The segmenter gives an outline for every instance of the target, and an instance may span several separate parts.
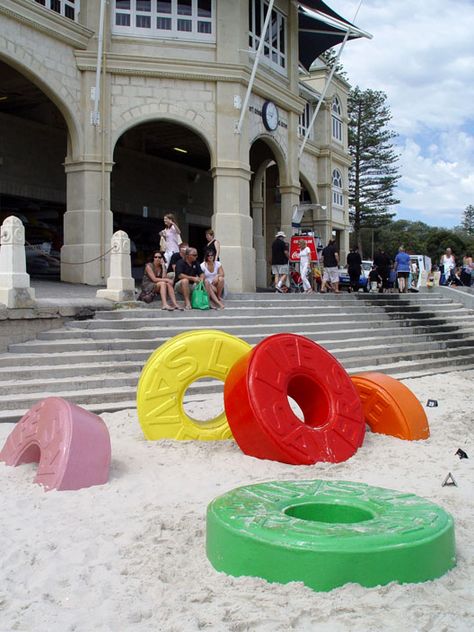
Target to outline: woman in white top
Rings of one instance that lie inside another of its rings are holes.
[[[210,299],[212,309],[224,309],[224,304],[222,300],[222,295],[224,287],[224,270],[222,264],[216,260],[215,254],[210,251],[206,251],[204,261],[201,265],[201,269],[204,274],[204,281],[206,289]]]
[[[169,213],[164,215],[164,220],[165,228],[160,232],[160,236],[164,239],[165,243],[163,248],[167,265],[168,265],[173,254],[179,252],[179,246],[182,240],[181,237],[181,232],[175,220],[174,215]]]
[[[303,286],[305,293],[312,293],[313,291],[310,282],[308,278],[308,274],[310,269],[311,255],[311,251],[305,240],[301,239],[298,243],[300,248],[299,252],[300,270],[300,275],[302,279]]]
[[[456,261],[454,256],[450,248],[447,248],[445,252],[441,258],[441,270],[444,274],[444,282],[446,285],[451,276],[452,271],[454,271],[456,266]]]

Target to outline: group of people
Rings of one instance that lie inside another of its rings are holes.
[[[198,253],[197,249],[182,241],[180,228],[172,214],[165,214],[164,219],[165,228],[160,232],[160,249],[153,252],[151,259],[145,266],[140,294],[138,300],[150,303],[159,296],[161,300],[163,310],[171,311],[178,310],[182,311],[192,309],[191,299],[194,289],[202,281],[209,298],[209,308],[214,309],[224,309],[223,295],[224,291],[224,269],[219,259],[220,245],[211,228],[206,230],[206,245],[202,262],[198,263]],[[178,304],[177,295],[181,296],[183,300],[183,305]]]
[[[275,291],[279,293],[284,293],[288,291],[289,266],[289,244],[284,240],[288,239],[283,231],[278,231],[272,244],[272,251],[271,266]],[[322,277],[315,278],[316,283],[320,282],[320,292],[327,292],[329,287],[339,294],[339,272],[338,268],[339,264],[339,255],[335,239],[331,239],[328,244],[321,252],[321,261],[324,266]],[[301,281],[303,292],[309,294],[314,292],[310,279],[311,271],[311,250],[305,239],[299,239],[298,244],[299,250],[296,256],[299,262],[300,268],[299,274]]]
[[[453,285],[470,287],[474,285],[474,266],[472,254],[468,253],[462,258],[462,262],[457,262],[451,248],[447,248],[440,261],[440,285]]]

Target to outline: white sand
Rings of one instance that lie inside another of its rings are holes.
[[[13,468],[0,464],[2,486],[1,517],[2,559],[0,581],[0,631],[66,632],[71,631],[175,631],[212,630],[237,632],[316,631],[474,631],[474,452],[472,403],[474,370],[405,381],[424,405],[429,397],[439,400],[439,408],[426,408],[432,433],[428,441],[410,442],[368,433],[362,448],[346,463],[297,467],[243,456],[235,442],[146,442],[133,411],[102,415],[112,437],[113,460],[109,484],[73,492],[47,492],[32,482],[37,467],[33,464]],[[213,570],[205,555],[205,515],[207,504],[216,496],[240,485],[263,481],[313,478],[349,480],[411,492],[437,503],[451,513],[455,520],[458,566],[437,581],[404,585],[394,584],[369,590],[353,583],[327,593],[317,593],[299,583],[280,585],[253,578],[234,578]],[[12,430],[13,424],[0,425],[0,446]],[[452,472],[458,486],[441,487],[448,472]],[[471,458],[461,460],[454,454],[460,446]]]

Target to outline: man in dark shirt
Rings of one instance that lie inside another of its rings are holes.
[[[278,231],[275,239],[272,244],[272,257],[271,262],[275,288],[277,292],[284,292],[283,286],[286,282],[288,275],[288,259],[289,247],[285,240],[286,236],[283,231]]]
[[[348,272],[350,279],[350,286],[349,291],[358,292],[359,289],[360,277],[362,269],[362,260],[358,250],[357,246],[352,246],[347,257],[347,264]]]
[[[174,281],[175,290],[179,292],[183,296],[186,310],[191,310],[191,305],[190,298],[195,285],[205,277],[197,261],[198,254],[195,248],[190,247],[186,249],[184,258],[179,259],[176,264],[175,271],[175,283]]]
[[[321,292],[326,292],[326,286],[329,282],[335,293],[339,293],[339,272],[338,268],[339,262],[339,255],[335,239],[330,239],[327,246],[322,251],[322,259],[324,267],[323,280],[321,290]]]
[[[172,278],[174,278],[176,264],[179,259],[183,259],[185,255],[186,250],[189,246],[187,242],[182,242],[179,247],[179,252],[172,254],[167,270],[167,274]]]

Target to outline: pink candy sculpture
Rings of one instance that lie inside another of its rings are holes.
[[[48,397],[35,404],[21,419],[9,436],[0,454],[0,460],[11,466],[34,462],[39,463],[35,482],[44,486],[46,490],[73,490],[107,483],[111,457],[111,447],[109,433],[104,421],[98,416],[68,401],[58,397]]]

